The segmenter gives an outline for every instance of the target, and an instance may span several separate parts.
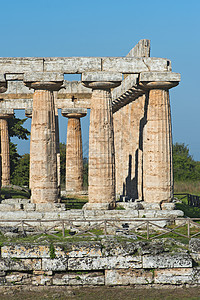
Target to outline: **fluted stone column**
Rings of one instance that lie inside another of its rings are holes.
[[[5,80],[4,74],[0,73],[0,93],[4,93],[7,89],[7,84]],[[2,185],[2,158],[0,154],[0,189]],[[1,195],[1,190],[0,192],[0,197]]]
[[[13,117],[14,114],[10,114],[0,113],[0,122],[1,140],[1,152],[2,170],[2,186],[5,186],[10,184],[10,160],[9,141],[8,127],[8,123],[7,119],[11,117]]]
[[[62,115],[68,118],[67,136],[66,151],[66,192],[79,192],[83,190],[83,161],[82,144],[81,125],[80,118],[84,117],[87,113],[87,109],[73,109],[62,109]]]
[[[31,131],[30,154],[30,166],[31,188],[31,203],[53,203],[58,201],[57,171],[56,143],[55,128],[55,111],[53,91],[58,90],[62,84],[62,79],[57,82],[53,81],[54,80],[48,82],[45,78],[46,74],[36,74],[35,77],[42,80],[34,81],[26,79],[26,84],[35,90],[33,97],[33,105],[32,118]],[[57,77],[62,78],[62,75]]]
[[[171,123],[171,118],[169,96],[169,88],[176,86],[179,82],[143,82],[142,85],[146,90],[150,89],[147,95],[148,99],[147,116],[147,122],[144,128],[143,145],[143,185],[144,201],[162,203],[162,201],[171,202],[173,195],[173,179],[172,156],[172,146]]]
[[[107,209],[115,207],[115,167],[114,144],[113,118],[112,111],[111,94],[110,89],[121,84],[121,74],[105,74],[103,73],[86,75],[82,76],[82,80],[86,86],[92,88],[92,93],[90,117],[89,146],[89,187],[88,191],[89,197],[89,202],[85,208],[88,209]]]

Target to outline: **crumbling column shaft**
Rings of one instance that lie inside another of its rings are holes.
[[[171,118],[169,98],[169,94],[168,90],[162,89],[153,89],[149,91],[149,96],[147,114],[147,123],[144,129],[143,160],[144,200],[147,202],[161,202],[162,200],[171,201],[173,194],[173,187],[172,164],[172,146],[171,123]]]
[[[91,105],[90,120],[89,143],[89,203],[108,203],[115,204],[115,172],[114,149],[113,119],[112,113],[111,100],[110,89],[94,89],[92,95]]]
[[[53,91],[49,90],[35,90],[33,98],[33,108],[32,119],[31,132],[30,155],[30,168],[31,186],[32,194],[31,199],[32,203],[57,202],[58,198],[57,179],[56,139],[55,134],[55,115],[54,100]]]
[[[79,117],[71,116],[73,117],[68,117],[67,139],[66,150],[66,191],[77,192],[82,191],[83,189],[83,164],[82,145],[82,141],[81,128],[80,117]]]
[[[2,170],[2,186],[5,186],[10,184],[10,159],[9,142],[8,127],[8,123],[6,118],[1,118],[0,116],[0,122],[1,140],[1,152]]]

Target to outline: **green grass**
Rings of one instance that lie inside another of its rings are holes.
[[[29,193],[28,193],[24,191],[17,190],[10,188],[1,188],[1,196],[3,199],[8,198],[22,198],[29,199],[30,197]]]
[[[200,196],[200,181],[177,181],[179,182],[174,182],[174,193],[187,193],[196,195]]]
[[[67,195],[66,197],[62,197],[61,200],[61,202],[66,204],[66,208],[69,210],[70,209],[82,209],[83,205],[88,202],[88,196],[83,196]]]

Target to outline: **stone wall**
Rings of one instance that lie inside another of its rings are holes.
[[[100,242],[79,242],[75,243],[66,242],[61,245],[43,245],[15,244],[5,245],[1,247],[0,269],[0,285],[51,285],[58,286],[67,285],[71,286],[104,285],[112,286],[123,285],[198,285],[200,284],[200,267],[198,266],[200,262],[200,239],[191,239],[189,247],[174,240],[161,239],[150,243],[141,241],[130,242],[128,241],[119,241],[104,236]]]

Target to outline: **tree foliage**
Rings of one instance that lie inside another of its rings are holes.
[[[28,185],[27,174],[25,174],[21,173],[21,177],[18,177],[20,173],[18,169],[24,160],[23,156],[20,156],[17,151],[17,145],[11,142],[9,143],[10,153],[10,167],[11,183],[14,184],[18,185],[23,186],[23,185]],[[9,138],[12,137],[17,137],[20,139],[27,140],[30,133],[27,129],[23,127],[24,122],[28,119],[27,118],[23,119],[19,119],[19,118],[14,117],[8,119],[8,128]],[[21,160],[22,158],[22,162],[20,162]],[[27,182],[26,184],[23,182]]]
[[[19,137],[17,138],[27,140],[30,134],[29,130],[25,128],[22,126],[27,119],[28,118],[22,119],[18,119],[20,118],[13,117],[8,119],[8,127],[9,137]]]
[[[60,168],[61,184],[64,185],[65,185],[65,181],[66,167],[66,145],[64,143],[60,143],[59,145],[60,149]]]
[[[29,154],[26,154],[22,155],[18,161],[18,162],[15,168],[13,173],[12,174],[12,178],[11,180],[12,184],[20,186],[29,186],[29,172],[30,160],[30,156]]]
[[[189,153],[189,149],[188,146],[183,143],[175,143],[173,146],[173,160],[174,180],[177,181],[191,181],[200,180],[200,162],[194,161],[192,157]]]

